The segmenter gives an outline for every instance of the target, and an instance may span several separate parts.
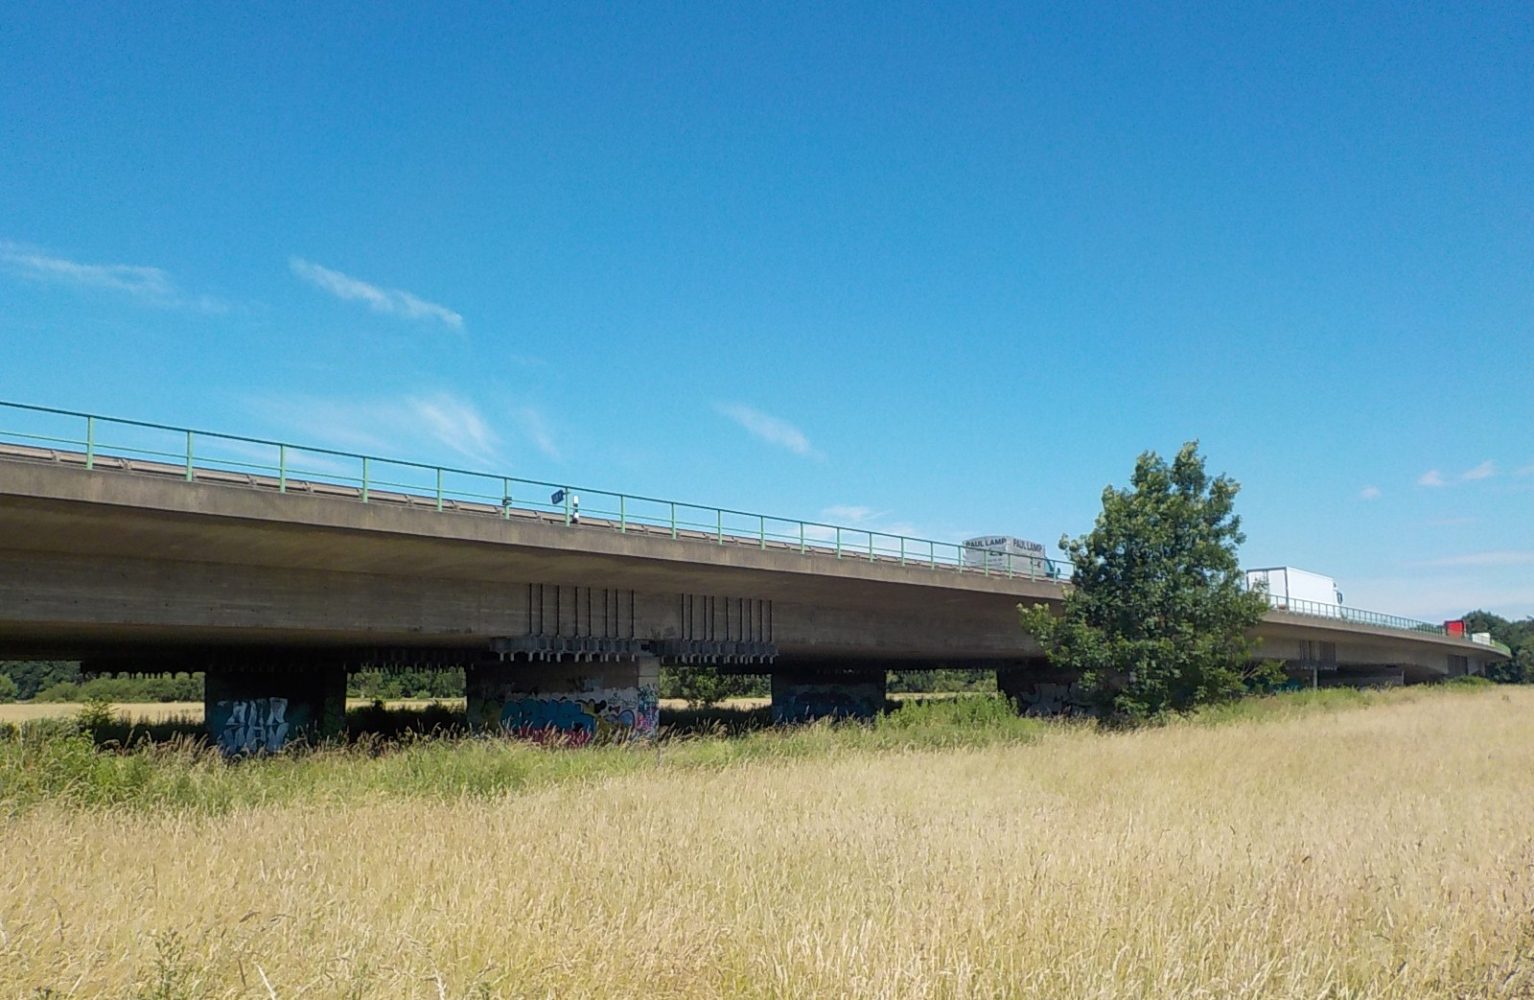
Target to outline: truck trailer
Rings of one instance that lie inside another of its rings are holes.
[[[962,563],[965,569],[979,569],[995,573],[1007,573],[1042,577],[1053,575],[1052,567],[1045,554],[1045,548],[1041,543],[1005,535],[992,535],[968,539],[963,542]]]
[[[1303,613],[1342,616],[1343,596],[1332,577],[1292,567],[1274,567],[1245,570],[1246,585],[1249,590],[1266,592],[1271,606],[1279,610],[1288,609]]]

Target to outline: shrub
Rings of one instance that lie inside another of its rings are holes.
[[[112,702],[106,698],[96,697],[85,702],[76,718],[76,724],[80,732],[88,736],[97,743],[104,742],[108,732],[117,726],[118,721]]]

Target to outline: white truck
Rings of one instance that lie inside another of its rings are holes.
[[[1045,547],[1040,543],[1011,536],[992,535],[972,538],[963,542],[962,562],[965,569],[974,569],[1005,574],[1010,570],[1014,575],[1045,577],[1052,575],[1050,564],[1045,555]]]
[[[1287,609],[1309,614],[1332,615],[1343,618],[1343,596],[1332,577],[1292,567],[1271,567],[1245,570],[1246,588],[1255,591],[1261,590],[1267,594],[1272,607],[1282,610]]]

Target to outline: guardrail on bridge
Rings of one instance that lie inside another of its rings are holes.
[[[1036,555],[975,549],[963,545],[850,526],[786,518],[678,501],[386,458],[371,455],[51,408],[0,401],[0,438],[21,445],[0,450],[0,457],[77,463],[85,468],[179,477],[185,480],[333,497],[511,519],[533,517],[547,522],[671,537],[675,540],[795,551],[806,556],[890,562],[957,573],[1048,580],[1068,579],[1070,563]]]

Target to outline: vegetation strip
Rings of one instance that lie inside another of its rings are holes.
[[[198,739],[182,737],[159,743],[147,741],[130,748],[98,747],[89,730],[102,720],[88,718],[27,723],[0,741],[0,809],[13,815],[46,803],[89,808],[106,807],[224,813],[238,808],[313,800],[332,803],[376,800],[382,797],[490,797],[555,784],[645,772],[724,768],[751,762],[793,761],[851,753],[976,748],[1024,744],[1089,724],[1021,718],[1003,697],[974,697],[906,703],[873,722],[733,730],[720,724],[712,735],[667,736],[653,745],[545,746],[495,737],[407,735],[394,739],[363,736],[353,743],[300,748],[268,757],[230,761]],[[1176,724],[1204,725],[1270,719],[1443,696],[1443,690],[1476,690],[1485,685],[1471,680],[1436,689],[1405,689],[1381,692],[1334,689],[1286,693],[1211,706]]]

